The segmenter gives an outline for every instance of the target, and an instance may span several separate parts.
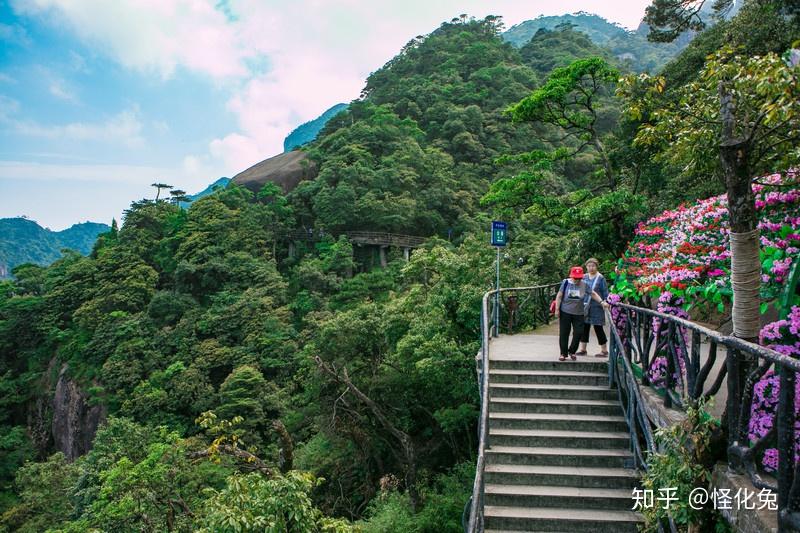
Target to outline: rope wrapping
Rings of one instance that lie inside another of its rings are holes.
[[[755,229],[749,232],[729,234],[731,255],[731,283],[734,294],[732,316],[734,336],[745,339],[757,338],[760,330],[760,298],[761,268],[759,252],[759,230]]]

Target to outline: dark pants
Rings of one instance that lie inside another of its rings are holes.
[[[594,325],[594,329],[597,337],[598,342],[601,346],[607,344],[607,338],[602,325]],[[581,342],[588,343],[591,330],[591,325],[587,324],[584,324],[583,333],[581,338]]]
[[[561,355],[575,354],[578,351],[579,343],[583,334],[584,324],[584,319],[583,315],[575,315],[561,311],[559,315],[559,342]],[[569,336],[571,328],[573,333],[572,340],[568,347]]]

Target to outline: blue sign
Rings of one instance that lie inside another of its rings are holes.
[[[496,246],[506,246],[507,242],[507,223],[500,221],[493,221],[492,224],[491,245]]]

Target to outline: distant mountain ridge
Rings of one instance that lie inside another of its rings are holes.
[[[0,278],[6,278],[10,277],[12,269],[20,264],[31,263],[42,265],[48,265],[61,257],[63,249],[71,249],[85,255],[90,253],[98,235],[109,230],[110,226],[101,223],[87,222],[76,224],[62,231],[54,231],[42,227],[34,221],[21,217],[0,219]]]
[[[284,140],[284,152],[289,152],[306,144],[313,141],[328,121],[339,113],[347,109],[349,105],[342,103],[338,103],[327,110],[321,115],[313,120],[300,125],[291,132]]]
[[[184,208],[188,208],[191,204],[191,203],[211,194],[217,190],[226,188],[232,178],[225,177],[221,177],[207,187],[202,191],[192,195],[187,196],[188,201],[183,202],[179,202],[179,205]]]
[[[558,26],[564,24],[573,24],[576,30],[586,33],[595,44],[604,45],[612,39],[631,33],[619,24],[613,23],[598,15],[585,12],[576,13],[557,16],[548,16],[542,15],[538,17],[515,25],[503,33],[502,37],[516,47],[521,47],[529,41],[539,29],[553,30]]]
[[[691,39],[692,35],[684,36],[672,43],[654,43],[647,40],[649,29],[645,24],[640,24],[636,30],[631,31],[598,15],[581,11],[576,13],[557,16],[541,16],[515,25],[502,34],[503,39],[520,49],[532,39],[538,31],[554,31],[566,25],[572,26],[575,31],[579,31],[587,35],[593,43],[607,49],[618,61],[628,64],[631,69],[637,72],[647,71],[656,72],[683,49]]]

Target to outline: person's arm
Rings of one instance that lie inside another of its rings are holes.
[[[556,305],[555,306],[555,310],[554,314],[557,318],[558,317],[560,312],[560,307],[563,295],[563,291],[562,290],[563,286],[563,282],[562,285],[557,294],[555,300]]]
[[[605,309],[605,307],[609,307],[609,304],[603,300],[603,299],[596,291],[592,291],[591,298],[602,305]]]

